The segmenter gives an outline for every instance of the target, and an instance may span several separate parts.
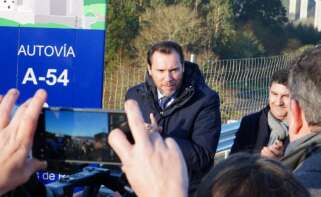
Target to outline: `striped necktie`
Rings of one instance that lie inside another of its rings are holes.
[[[164,110],[167,106],[167,105],[171,99],[171,97],[167,97],[165,96],[159,99],[159,105],[162,110]]]

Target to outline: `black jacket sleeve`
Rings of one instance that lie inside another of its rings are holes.
[[[234,143],[231,149],[231,154],[238,152],[246,151],[246,152],[252,149],[253,148],[251,144],[253,143],[251,142],[248,130],[249,130],[247,122],[248,122],[248,118],[247,117],[243,117],[240,124],[240,127],[237,132],[235,138]]]
[[[265,124],[267,123],[262,123],[260,122],[260,118],[262,114],[262,111],[252,114],[248,115],[242,118],[240,125],[240,127],[237,132],[235,138],[234,143],[231,149],[231,154],[238,152],[247,152],[251,153],[256,152],[261,150],[255,150],[257,149],[256,145],[258,138],[258,133],[263,131],[260,131],[260,124]],[[264,128],[268,126],[264,125]],[[266,136],[264,136],[265,140]]]
[[[192,139],[190,140],[178,138],[174,138],[182,151],[184,157],[187,163],[188,169],[194,169],[198,171],[207,171],[213,164],[213,159],[216,151],[221,130],[221,121],[219,103],[219,98],[216,93],[215,96],[211,98],[209,102],[205,104],[203,108],[199,111],[198,115],[195,119],[192,135]]]

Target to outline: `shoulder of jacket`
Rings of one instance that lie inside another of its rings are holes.
[[[205,96],[206,98],[211,100],[214,99],[219,99],[219,95],[218,92],[217,92],[209,87],[205,84],[204,85],[196,87],[195,89]]]
[[[242,121],[252,121],[254,120],[259,121],[260,118],[263,114],[264,116],[263,111],[264,110],[261,110],[253,113],[251,113],[247,115],[242,118]]]
[[[142,84],[139,84],[129,88],[127,91],[126,96],[126,98],[133,96],[138,95],[144,92],[145,92],[145,87],[144,83],[140,83]]]
[[[321,174],[321,166],[317,165],[314,164],[316,163],[320,163],[321,161],[321,154],[320,149],[319,151],[313,152],[310,156],[306,158],[298,168],[296,171],[298,173],[302,172],[303,171],[312,171],[317,172]]]
[[[145,88],[145,87],[144,83],[139,83],[141,84],[138,84],[129,88],[128,91],[129,92],[137,91],[140,90],[144,90]]]

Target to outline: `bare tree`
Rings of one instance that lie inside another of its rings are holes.
[[[207,37],[204,37],[206,29],[202,20],[194,11],[184,5],[178,4],[179,5],[166,6],[162,6],[155,8],[151,8],[147,9],[145,13],[141,17],[140,32],[138,36],[135,40],[134,46],[135,45],[144,61],[145,54],[147,47],[156,42],[163,40],[173,40],[181,44],[184,49],[185,53],[198,52],[206,42]]]

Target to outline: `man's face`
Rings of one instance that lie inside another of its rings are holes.
[[[152,55],[151,60],[151,64],[152,64],[148,69],[149,74],[153,80],[158,90],[165,96],[171,96],[180,86],[182,82],[183,74],[184,70],[184,66],[180,63],[180,59],[178,54],[174,50],[172,53],[168,54],[162,53],[157,51]]]
[[[98,141],[95,141],[94,145],[95,149],[99,149],[103,148],[103,146],[102,142]]]
[[[273,82],[270,88],[269,93],[269,102],[270,110],[273,116],[277,119],[283,121],[287,119],[288,110],[289,104],[289,92],[288,88],[284,85],[277,83]]]

